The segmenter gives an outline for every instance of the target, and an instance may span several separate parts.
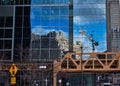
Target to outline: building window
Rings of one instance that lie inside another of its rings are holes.
[[[12,47],[12,40],[5,40],[4,43],[4,48],[7,49],[11,49]]]
[[[5,29],[5,38],[12,38],[12,29]]]
[[[23,7],[16,7],[16,15],[22,15],[23,12],[21,11],[23,11]]]
[[[0,18],[0,27],[4,27],[5,18],[2,16]]]
[[[29,6],[25,6],[24,9],[24,15],[30,15],[30,7]]]
[[[23,0],[24,2],[24,4],[30,4],[30,0]]]
[[[22,36],[22,29],[20,28],[15,28],[15,38],[21,38]]]
[[[19,5],[23,4],[23,0],[16,0],[16,4]]]
[[[0,40],[0,49],[3,49],[3,40]]]
[[[0,29],[0,38],[3,38],[4,36],[4,29]]]
[[[13,17],[6,17],[6,20],[5,27],[12,27],[13,25]]]
[[[22,27],[22,16],[16,16],[15,21],[15,27]]]

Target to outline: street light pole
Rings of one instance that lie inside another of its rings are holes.
[[[47,81],[48,83],[47,77],[45,81],[46,82],[46,86],[47,86]]]
[[[60,78],[59,80],[58,83],[59,81],[59,86],[63,86],[60,84],[62,84],[62,80]]]
[[[81,47],[81,86],[84,86],[83,81],[83,73],[82,62],[83,58],[82,60],[83,48],[82,43],[80,49]]]

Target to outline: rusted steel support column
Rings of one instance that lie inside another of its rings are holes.
[[[53,86],[57,86],[57,73],[54,72],[53,75]]]
[[[120,54],[117,54],[116,57],[118,57],[118,68],[120,71]]]

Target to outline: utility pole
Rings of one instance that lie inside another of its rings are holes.
[[[46,77],[45,83],[46,81],[46,86],[47,86],[48,81]]]
[[[82,44],[80,48],[81,48],[81,86],[84,86],[83,79],[83,74],[82,61],[83,59],[82,58],[83,48]]]

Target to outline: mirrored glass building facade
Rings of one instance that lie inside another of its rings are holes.
[[[82,45],[84,49],[82,50],[85,52],[92,52],[93,50],[92,43],[90,39],[88,38],[92,37],[95,40],[99,42],[99,46],[95,46],[95,51],[97,52],[101,51],[101,52],[106,50],[106,32],[105,27],[106,29],[105,6],[105,1],[103,0],[98,1],[94,0],[92,2],[87,0],[83,1],[75,0],[42,0],[4,0],[0,0],[0,12],[1,10],[0,17],[0,48],[0,58],[3,62],[3,60],[13,61],[34,61],[39,61],[37,60],[44,61],[51,61],[54,59],[59,58],[67,52],[70,51],[75,51],[80,52],[80,46]],[[85,32],[82,35],[81,32]]]
[[[0,61],[19,62],[25,62],[23,61],[30,62],[28,61],[50,62],[54,60],[55,59],[59,59],[65,54],[68,52],[72,52],[74,51],[81,52],[81,45],[83,48],[83,52],[104,52],[106,49],[106,21],[105,4],[105,0],[0,0]],[[32,86],[34,83],[34,81],[38,80],[40,85],[41,86],[45,85],[45,81],[46,75],[49,80],[48,82],[50,86],[52,86],[52,78],[50,77],[50,73],[52,76],[52,72],[48,73],[48,72],[34,73],[36,72],[30,72],[29,77],[25,77],[26,80],[20,81],[22,74],[18,75],[18,83],[22,86]],[[71,83],[68,84],[71,86],[78,86],[82,83],[81,80],[81,75],[79,74],[68,75],[68,79]],[[85,85],[88,86],[93,86],[93,76],[95,75],[86,75],[84,77],[88,76],[87,77],[89,78],[84,78]],[[93,49],[91,38],[98,42],[100,44],[97,46],[95,46],[95,49]],[[1,81],[7,81],[7,79],[8,78],[4,78],[5,80],[0,79],[0,85],[4,86],[6,84]],[[2,74],[6,74],[8,73],[4,73]]]
[[[68,0],[55,0],[38,1],[36,0],[36,3],[34,0],[30,3],[37,6],[33,6],[31,5],[31,24],[31,52],[30,56],[32,60],[41,60],[41,59],[45,61],[46,60],[52,60],[56,58],[60,58],[61,56],[62,50],[64,50],[68,51],[68,39],[69,17],[69,9]]]
[[[3,11],[0,16],[0,25],[1,27],[0,32],[1,34],[0,39],[1,37],[0,44],[0,52],[1,60],[11,61],[36,60],[41,60],[48,61],[52,60],[61,56],[62,50],[68,51],[68,31],[69,13],[69,9],[68,0],[51,0],[53,1],[45,0],[41,1],[37,0],[5,0],[1,0],[0,2],[1,6],[0,9],[1,13]],[[62,44],[63,42],[63,46]],[[8,58],[7,56],[8,54]]]

